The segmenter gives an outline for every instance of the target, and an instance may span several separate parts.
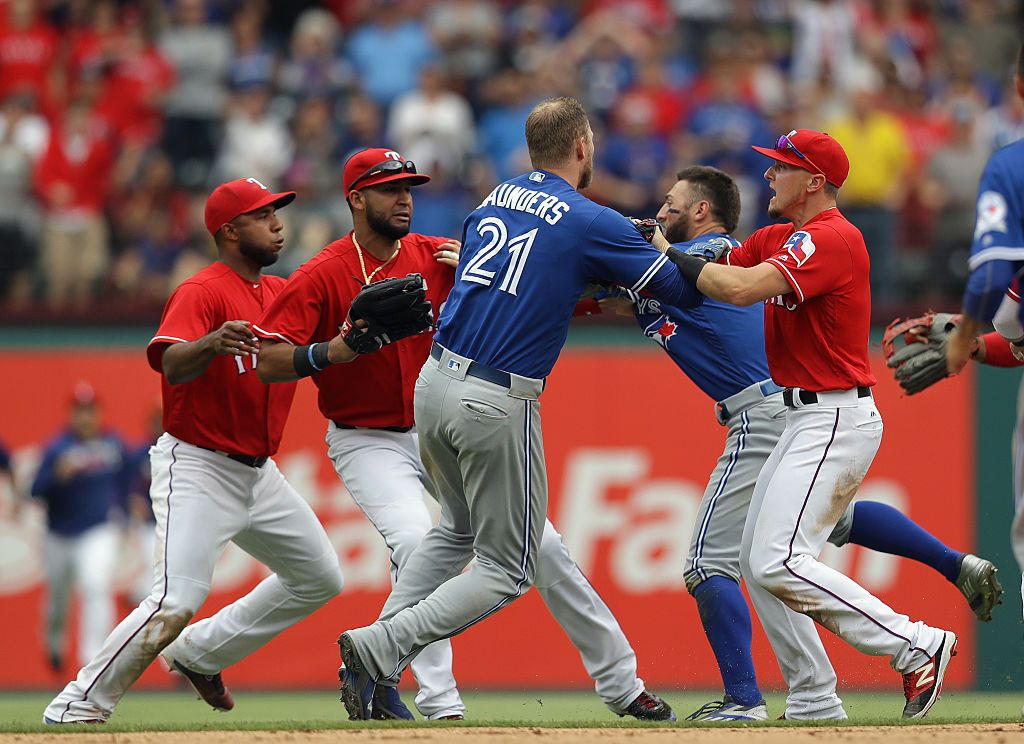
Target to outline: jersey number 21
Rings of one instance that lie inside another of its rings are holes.
[[[515,296],[523,270],[537,233],[537,228],[509,239],[507,226],[500,218],[488,217],[480,221],[476,229],[479,235],[487,239],[485,246],[466,266],[461,275],[462,280],[489,286],[494,282],[497,269],[490,270],[485,266],[507,247],[511,257],[503,278],[498,289]]]

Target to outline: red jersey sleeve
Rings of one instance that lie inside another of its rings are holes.
[[[1010,368],[1024,366],[1023,362],[1014,357],[1011,351],[1009,340],[1003,337],[997,332],[991,332],[982,336],[985,346],[985,358],[982,363],[990,366]]]
[[[326,341],[330,339],[314,338],[323,314],[325,292],[317,286],[317,280],[307,272],[299,269],[288,279],[283,288],[253,327],[255,333],[260,338],[297,345],[307,344],[316,341]]]
[[[216,313],[213,299],[208,291],[201,283],[185,282],[176,289],[168,301],[163,314],[159,328],[147,348],[147,358],[150,366],[156,371],[162,373],[162,357],[164,351],[170,344],[195,341],[214,330]]]
[[[778,267],[791,287],[799,302],[830,293],[850,281],[853,271],[853,262],[850,250],[845,241],[837,232],[828,226],[809,225],[804,229],[793,232],[781,247],[764,260]]]
[[[781,226],[777,225],[770,225],[754,232],[739,246],[732,249],[724,258],[722,262],[728,265],[750,268],[763,262],[765,255],[765,246],[771,242],[774,235]]]

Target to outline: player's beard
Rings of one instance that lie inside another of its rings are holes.
[[[594,164],[593,155],[591,155],[584,164],[583,169],[580,174],[577,190],[585,190],[591,183],[593,178]]]
[[[273,265],[278,259],[278,252],[270,248],[263,248],[250,244],[243,243],[239,244],[239,250],[241,254],[255,262],[262,267],[267,267]]]
[[[680,211],[675,220],[669,225],[662,224],[662,227],[666,240],[671,243],[678,243],[685,242],[690,239],[690,220],[688,215],[684,211]]]
[[[382,214],[374,210],[367,203],[365,213],[368,226],[376,232],[392,240],[399,240],[409,234],[411,225],[409,224],[399,226],[393,224]]]
[[[772,197],[767,209],[767,213],[770,218],[775,219],[779,218],[783,216],[783,209],[778,204],[778,198],[777,195]]]

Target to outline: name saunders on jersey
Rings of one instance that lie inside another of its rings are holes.
[[[496,187],[480,205],[478,209],[489,205],[499,208],[511,209],[532,214],[542,219],[551,225],[555,225],[570,209],[570,205],[554,196],[519,186],[503,183]]]

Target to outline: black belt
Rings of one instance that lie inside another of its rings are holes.
[[[465,374],[480,379],[499,385],[506,388],[511,388],[511,377],[509,373],[488,366],[475,361],[470,361]],[[432,342],[431,357],[439,362],[445,349],[436,342]]]
[[[795,391],[802,405],[810,405],[818,403],[818,397],[815,392],[799,389],[788,388],[783,391],[783,396],[784,404],[789,407],[795,407],[794,393]],[[857,390],[858,398],[870,397],[871,393],[870,387],[858,386]]]
[[[337,428],[346,430],[365,429],[378,430],[399,433],[406,433],[412,430],[413,426],[357,426],[335,421],[333,422]]]
[[[206,447],[199,446],[202,449],[222,455],[232,460],[253,468],[262,468],[270,457],[264,456],[258,457],[238,454],[234,454],[216,450]]]

